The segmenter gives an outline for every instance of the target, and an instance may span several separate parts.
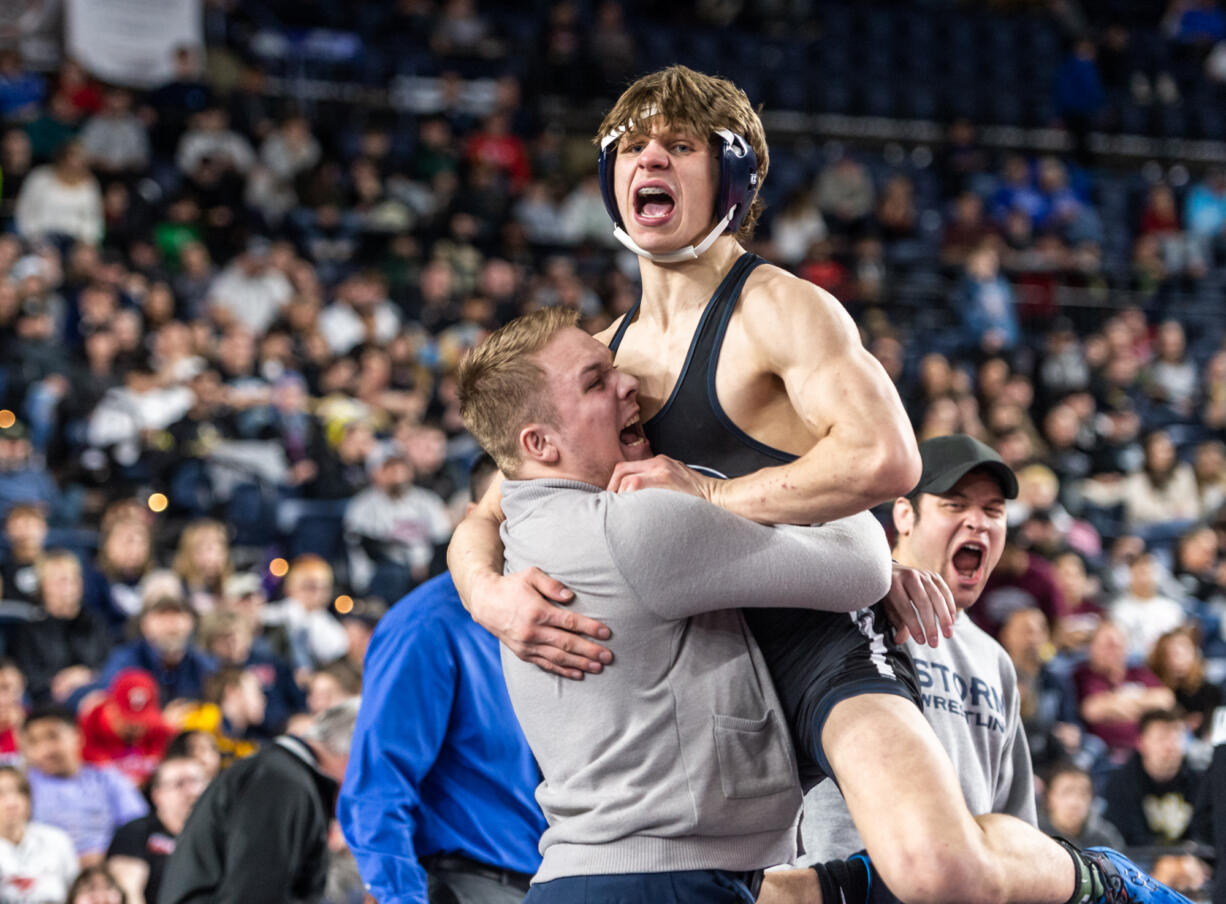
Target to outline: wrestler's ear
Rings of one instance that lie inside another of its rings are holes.
[[[521,455],[525,461],[532,461],[543,464],[556,464],[559,457],[559,450],[554,442],[552,433],[545,425],[537,423],[530,423],[521,429],[518,438]]]
[[[893,520],[896,530],[900,536],[908,535],[913,530],[917,515],[916,511],[911,500],[906,497],[897,497],[894,502],[893,509]]]

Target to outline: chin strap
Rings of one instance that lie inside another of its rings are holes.
[[[624,246],[638,255],[654,262],[663,263],[671,263],[696,259],[710,248],[731,222],[735,215],[739,205],[733,205],[726,214],[697,246],[691,245],[673,252],[661,253],[650,252],[638,245],[621,226],[615,226],[613,234]]]

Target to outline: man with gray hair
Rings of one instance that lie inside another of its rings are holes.
[[[158,904],[223,904],[243,902],[316,902],[322,898],[328,867],[327,838],[339,784],[343,778],[360,700],[353,696],[319,713],[302,736],[284,735],[254,757],[240,761],[219,775],[201,796],[180,835],[167,867]]]

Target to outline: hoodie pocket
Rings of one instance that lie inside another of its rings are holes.
[[[787,791],[795,786],[797,779],[788,748],[788,737],[772,709],[759,719],[748,719],[717,714],[712,715],[714,740],[719,765],[721,785],[724,796],[729,799],[748,799],[765,797]]]

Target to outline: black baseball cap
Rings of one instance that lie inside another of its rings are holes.
[[[989,472],[998,482],[1005,497],[1012,500],[1018,496],[1018,481],[1013,471],[992,448],[968,435],[955,434],[928,439],[918,445],[922,461],[922,472],[919,482],[908,496],[915,497],[922,493],[939,494],[948,492],[970,471],[981,468]]]

